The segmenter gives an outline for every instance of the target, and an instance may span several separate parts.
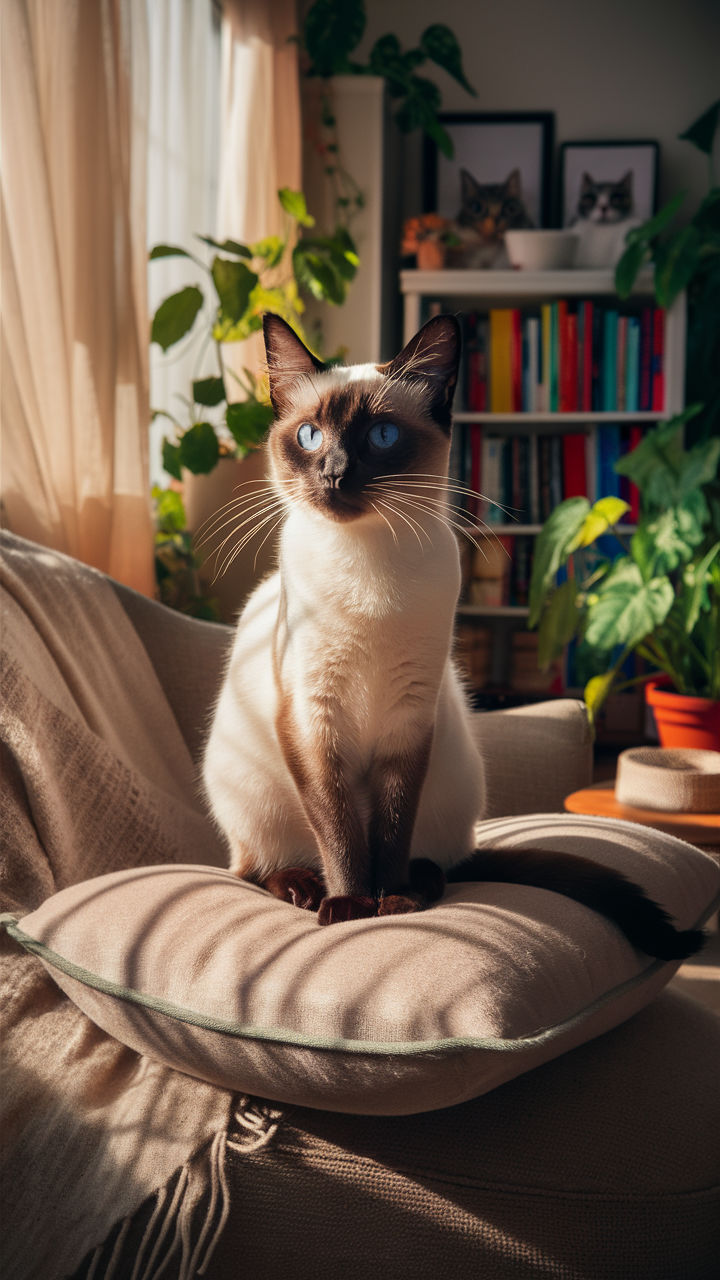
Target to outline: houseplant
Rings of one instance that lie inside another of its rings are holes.
[[[205,235],[196,238],[216,251],[209,265],[183,247],[156,245],[150,252],[151,261],[176,255],[191,259],[207,277],[208,298],[204,336],[213,342],[217,357],[217,374],[194,380],[185,423],[167,409],[156,410],[175,424],[175,434],[163,441],[163,466],[169,475],[180,481],[183,467],[195,474],[206,474],[216,466],[221,454],[241,457],[260,443],[273,419],[266,385],[246,368],[241,376],[227,368],[223,355],[224,344],[242,342],[261,329],[263,312],[270,310],[283,316],[307,342],[302,330],[303,292],[335,305],[343,303],[359,262],[350,233],[339,225],[331,234],[307,234],[314,225],[302,193],[283,188],[277,194],[285,216],[285,236],[271,236],[249,245],[228,239],[221,243]],[[187,286],[163,300],[152,319],[151,338],[165,352],[192,332],[207,300],[198,284]]]
[[[701,702],[706,721],[714,728],[716,749],[720,749],[720,491],[717,480],[720,438],[708,438],[688,448],[683,443],[684,426],[699,410],[696,406],[652,429],[640,444],[615,467],[640,490],[640,516],[634,532],[626,534],[616,528],[630,508],[624,500],[611,495],[592,504],[584,497],[569,498],[554,510],[537,538],[530,587],[530,627],[539,626],[539,660],[542,667],[560,655],[571,640],[578,640],[578,658],[590,675],[583,693],[593,721],[608,694],[646,677],[624,678],[623,668],[630,654],[636,654],[666,681],[675,699],[693,698]],[[607,536],[611,536],[620,554],[609,554]],[[659,725],[662,745],[680,745],[668,741]],[[699,743],[681,745],[709,745],[707,736]],[[566,578],[558,584],[558,572]]]
[[[719,99],[680,136],[708,158],[708,192],[688,222],[681,223],[688,192],[680,191],[652,218],[627,234],[627,247],[616,267],[615,279],[617,292],[621,298],[629,297],[640,268],[651,262],[654,269],[654,287],[658,305],[668,308],[683,289],[688,291],[688,327],[686,381],[686,403],[702,403],[702,409],[691,425],[692,435],[698,439],[720,431],[720,246],[720,186],[713,170],[713,154],[720,117]]]
[[[318,234],[302,193],[284,188],[277,193],[284,215],[284,234],[248,244],[228,239],[221,243],[208,236],[196,237],[212,251],[208,264],[191,251],[172,245],[157,245],[150,253],[151,261],[179,255],[190,260],[203,272],[205,283],[187,285],[161,302],[152,320],[151,338],[165,353],[183,340],[200,344],[202,356],[211,343],[218,363],[215,374],[193,379],[182,418],[169,407],[153,411],[171,421],[175,430],[162,441],[162,466],[175,482],[185,481],[186,506],[178,492],[156,486],[153,491],[156,525],[155,561],[159,595],[167,604],[202,617],[232,614],[257,573],[255,562],[236,561],[232,577],[205,591],[208,571],[203,569],[187,526],[196,531],[206,516],[221,508],[239,482],[238,465],[242,462],[245,483],[257,483],[265,473],[257,449],[271,424],[272,414],[266,380],[244,367],[241,372],[230,367],[224,352],[225,345],[244,341],[262,328],[262,315],[267,309],[284,316],[310,346],[302,326],[305,295],[340,306],[356,273],[359,261],[350,232],[340,225],[330,234]],[[270,547],[265,549],[260,571],[268,567]]]
[[[338,75],[370,75],[384,78],[395,107],[395,117],[400,130],[407,133],[419,127],[434,140],[441,151],[450,158],[453,154],[452,140],[437,118],[442,103],[440,91],[433,82],[417,74],[418,68],[427,62],[434,63],[448,73],[472,95],[477,94],[464,75],[460,45],[452,31],[444,24],[432,24],[424,30],[416,47],[404,51],[396,35],[389,33],[377,38],[366,62],[360,62],[353,56],[364,35],[366,21],[365,0],[316,0],[305,16],[300,37],[307,76],[328,78]],[[331,129],[333,124],[329,103],[324,123]],[[333,168],[333,155],[331,151],[328,167]]]

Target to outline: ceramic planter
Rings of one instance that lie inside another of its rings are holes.
[[[667,748],[694,748],[720,751],[720,701],[680,694],[675,691],[667,678],[661,678],[649,681],[645,688],[646,703],[653,710],[661,746]]]

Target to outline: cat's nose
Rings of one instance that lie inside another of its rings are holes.
[[[349,460],[347,453],[341,446],[336,445],[329,449],[323,460],[321,471],[323,478],[330,487],[336,488],[347,473]]]

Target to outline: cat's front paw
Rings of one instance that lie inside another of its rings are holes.
[[[325,887],[319,876],[312,869],[301,867],[283,868],[271,874],[262,881],[262,886],[274,896],[295,906],[307,910],[316,911],[324,897]]]
[[[321,902],[318,911],[318,922],[322,925],[326,925],[371,917],[377,914],[377,904],[374,898],[357,895],[328,896]]]

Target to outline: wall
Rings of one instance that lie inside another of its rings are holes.
[[[413,47],[427,25],[441,20],[453,29],[461,45],[466,76],[479,92],[473,99],[439,68],[428,72],[442,90],[444,110],[467,111],[551,110],[555,113],[556,145],[569,139],[656,138],[661,146],[660,201],[687,186],[695,203],[707,188],[707,161],[694,147],[676,137],[720,96],[720,4],[713,0],[602,0],[591,7],[580,0],[442,0],[365,0],[369,24],[358,54],[367,54],[377,36],[396,32],[404,48]],[[421,208],[420,147],[416,135],[410,136],[406,150],[404,205],[407,213]],[[720,181],[720,161],[716,162],[716,175]]]

